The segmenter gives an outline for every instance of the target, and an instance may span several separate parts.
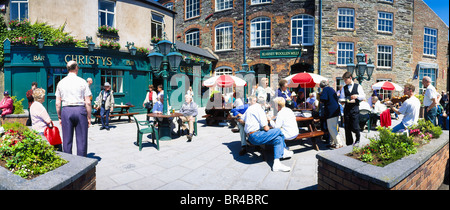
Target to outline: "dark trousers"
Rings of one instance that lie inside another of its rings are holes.
[[[356,138],[356,142],[359,142],[360,138],[359,113],[359,109],[352,109],[350,110],[344,110],[345,131],[346,145],[352,145],[353,143],[352,131],[353,133],[354,131]]]
[[[62,108],[61,115],[62,130],[63,144],[63,152],[67,153],[72,154],[73,135],[75,130],[76,135],[77,155],[85,157],[87,156],[87,147],[88,127],[87,112],[85,106],[66,106]]]
[[[424,116],[425,120],[431,121],[432,124],[436,126],[437,111],[437,107],[436,106],[433,108],[429,110],[431,111],[427,111],[427,108],[429,107],[425,107],[425,111]]]
[[[109,121],[110,109],[105,109],[105,107],[103,106],[101,106],[100,111],[100,118],[102,126],[102,127],[107,128],[109,128]]]

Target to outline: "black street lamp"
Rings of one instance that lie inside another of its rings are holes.
[[[363,53],[361,48],[359,48],[359,53],[356,55],[357,59],[357,64],[355,65],[350,57],[349,62],[347,65],[347,71],[351,73],[352,75],[356,68],[356,70],[355,74],[357,75],[355,77],[358,81],[360,85],[365,80],[369,81],[370,80],[373,73],[374,67],[375,67],[372,62],[370,58],[366,64],[365,60],[365,54]],[[366,72],[368,77],[364,77],[364,76]]]
[[[178,52],[175,44],[167,40],[164,32],[163,40],[158,42],[155,46],[155,50],[147,55],[148,56],[152,70],[155,72],[156,76],[163,78],[163,86],[165,93],[164,92],[163,114],[167,115],[169,114],[168,105],[168,82],[170,71],[176,72],[179,66],[182,59],[182,54]],[[162,71],[161,68],[161,64],[162,66]]]

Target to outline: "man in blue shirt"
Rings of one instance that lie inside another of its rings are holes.
[[[339,148],[343,146],[343,144],[340,137],[338,133],[338,119],[340,115],[340,108],[337,95],[334,89],[328,86],[328,81],[324,80],[320,82],[320,86],[323,90],[320,96],[320,100],[324,105],[324,116],[326,119],[328,130],[332,139],[331,146],[334,148]]]
[[[238,127],[241,139],[241,149],[239,153],[240,157],[241,156],[247,153],[246,135],[244,130],[244,126],[243,124],[239,122],[241,117],[245,113],[249,106],[254,105],[252,104],[256,103],[256,98],[254,97],[250,97],[249,99],[249,103],[251,104],[246,104],[239,106],[235,108],[230,111],[232,113],[233,117],[236,117]]]

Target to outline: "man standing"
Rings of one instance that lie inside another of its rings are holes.
[[[181,124],[182,128],[183,131],[187,129],[184,123],[184,122],[188,122],[188,126],[189,132],[187,138],[190,143],[194,134],[194,125],[195,119],[198,114],[198,107],[196,103],[192,101],[192,95],[186,93],[185,98],[185,102],[182,106],[179,112],[184,115],[180,117],[178,123]]]
[[[362,86],[353,82],[353,78],[351,72],[346,72],[342,77],[346,85],[341,90],[340,99],[345,99],[344,115],[345,129],[346,145],[352,145],[353,141],[352,132],[354,132],[356,137],[355,143],[358,143],[360,139],[359,112],[359,102],[365,99],[365,94]]]
[[[114,108],[114,98],[110,83],[105,81],[104,86],[104,90],[100,91],[100,93],[97,99],[96,103],[100,105],[101,106],[96,109],[100,109],[100,117],[102,126],[101,126],[100,130],[101,130],[105,129],[109,131],[110,130],[109,123],[109,118],[110,112],[112,112]]]
[[[403,102],[401,107],[398,109],[391,105],[391,110],[398,114],[404,114],[404,116],[401,122],[397,125],[392,128],[392,132],[394,133],[402,130],[417,123],[419,118],[420,109],[421,103],[420,105],[420,100],[416,98],[414,94],[415,88],[414,86],[410,84],[406,84],[404,87],[404,95],[408,95],[410,97],[405,101]]]
[[[424,76],[422,80],[423,87],[427,88],[426,89],[425,94],[423,99],[424,109],[425,107],[425,112],[424,116],[425,120],[431,121],[433,125],[436,125],[437,109],[437,102],[438,104],[437,98],[438,94],[435,88],[431,83],[431,78],[427,76]]]
[[[30,109],[32,108],[30,108],[32,104],[34,101],[33,95],[33,91],[37,88],[38,85],[37,82],[32,82],[31,87],[31,89],[26,92],[26,96],[28,101],[28,107],[29,117],[26,123],[27,126],[31,126],[32,125],[31,118]]]
[[[323,90],[321,94],[319,99],[324,105],[324,117],[326,118],[327,126],[329,132],[332,139],[331,145],[330,146],[337,149],[343,146],[341,139],[338,133],[338,121],[340,114],[340,109],[338,101],[338,97],[334,89],[330,87],[327,80],[323,80],[320,82],[320,86]]]
[[[91,123],[91,105],[90,96],[92,95],[87,82],[83,79],[77,76],[79,68],[76,61],[70,61],[67,63],[68,75],[61,80],[58,84],[55,92],[56,98],[56,109],[59,120],[62,127],[63,141],[63,152],[72,154],[72,148],[74,129],[76,134],[77,155],[87,157],[87,148],[88,128]]]

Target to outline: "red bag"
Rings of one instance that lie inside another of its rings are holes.
[[[46,127],[44,131],[44,135],[47,139],[51,145],[57,145],[62,144],[61,137],[59,131],[59,129],[57,127],[53,126],[53,123],[51,123],[51,127]]]

